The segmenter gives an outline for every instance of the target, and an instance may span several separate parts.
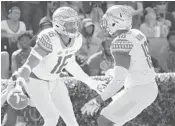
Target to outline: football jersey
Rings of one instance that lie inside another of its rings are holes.
[[[82,42],[82,37],[80,34],[77,38],[76,37],[74,41],[72,40],[68,46],[65,46],[62,41],[59,34],[52,28],[50,28],[41,32],[38,36],[37,41],[36,39],[36,44],[39,46],[44,50],[48,52],[48,55],[43,58],[40,62],[32,71],[38,78],[45,80],[56,80],[59,76],[59,75],[63,68],[65,68],[65,67],[69,61],[74,60],[74,54],[81,48]]]
[[[155,74],[151,58],[149,54],[147,39],[143,33],[138,30],[134,29],[132,29],[126,33],[124,33],[119,36],[115,38],[111,44],[111,52],[115,60],[117,60],[114,56],[114,52],[115,54],[119,53],[123,53],[125,55],[130,55],[130,64],[128,72],[129,72],[125,83],[125,87],[131,87],[135,85],[139,85],[146,84],[149,82],[153,82],[155,77]]]

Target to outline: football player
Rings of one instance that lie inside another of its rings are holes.
[[[144,34],[138,30],[134,29],[131,29],[132,25],[132,17],[130,11],[127,6],[117,5],[110,7],[104,15],[102,21],[102,25],[109,34],[114,38],[111,44],[110,50],[112,54],[115,61],[114,73],[114,77],[102,93],[95,98],[91,100],[83,106],[81,110],[83,114],[87,113],[92,115],[99,110],[100,104],[110,98],[113,100],[109,105],[102,110],[98,119],[98,126],[123,126],[127,122],[133,119],[138,115],[146,108],[153,103],[156,98],[158,93],[158,89],[157,85],[155,81],[155,74],[154,70],[149,53],[147,40]],[[125,88],[119,92],[118,92],[123,86]]]
[[[94,80],[91,79],[88,75],[84,73],[80,66],[76,63],[75,58],[75,54],[80,48],[82,44],[82,37],[79,31],[79,20],[78,15],[76,11],[69,7],[61,7],[56,10],[53,14],[52,21],[54,27],[42,31],[37,37],[36,44],[32,50],[26,62],[13,76],[18,76],[16,81],[21,82],[30,97],[30,98],[44,119],[44,126],[56,126],[59,116],[62,117],[67,126],[78,126],[73,110],[72,104],[70,99],[66,85],[62,82],[59,76],[63,68],[65,69],[77,79],[85,83],[91,88],[95,90],[98,83]]]

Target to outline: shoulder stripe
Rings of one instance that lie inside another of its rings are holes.
[[[37,42],[36,42],[40,47],[49,52],[52,52],[53,49],[51,40],[50,39],[46,34],[43,34],[37,38]]]
[[[112,41],[111,47],[111,51],[116,52],[122,52],[120,53],[124,52],[128,52],[129,53],[133,47],[133,46],[132,42],[129,41],[125,39],[119,39],[115,40],[113,43]]]

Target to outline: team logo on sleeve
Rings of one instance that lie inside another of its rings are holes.
[[[119,39],[115,41],[111,44],[111,51],[116,52],[130,52],[133,47],[133,46],[132,42],[129,41],[125,39]]]

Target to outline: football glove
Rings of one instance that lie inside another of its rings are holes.
[[[97,113],[100,107],[100,104],[97,103],[96,99],[93,99],[91,100],[82,107],[81,110],[82,114],[86,114],[86,112],[88,116],[89,115],[93,116],[95,112],[96,113]]]

